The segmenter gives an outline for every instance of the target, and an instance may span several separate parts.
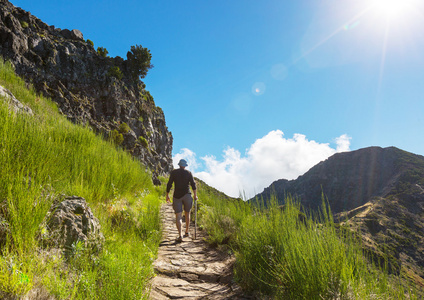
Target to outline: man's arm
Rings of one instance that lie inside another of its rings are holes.
[[[167,203],[171,203],[169,195],[170,190],[171,190],[174,179],[173,173],[172,171],[167,184],[166,195],[166,199]]]

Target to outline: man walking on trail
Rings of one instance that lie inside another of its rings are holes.
[[[175,186],[173,198],[173,208],[176,215],[176,226],[178,230],[179,235],[175,242],[179,243],[182,242],[182,217],[183,205],[185,214],[186,228],[184,237],[189,237],[190,215],[190,211],[192,207],[193,203],[193,199],[191,195],[190,188],[190,184],[193,191],[195,202],[197,199],[197,195],[196,184],[194,180],[193,176],[191,172],[185,169],[188,165],[186,160],[181,159],[178,164],[181,167],[172,171],[169,178],[167,185],[166,196],[166,201],[170,203],[169,193],[174,182]]]

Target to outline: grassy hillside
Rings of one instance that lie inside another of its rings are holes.
[[[0,297],[25,295],[29,292],[55,296],[59,299],[139,299],[148,295],[148,280],[153,275],[152,262],[156,254],[160,236],[159,195],[163,195],[163,191],[152,186],[150,176],[142,165],[125,152],[97,136],[87,127],[72,124],[60,115],[55,105],[50,101],[27,89],[24,82],[16,76],[10,64],[0,62],[0,84],[11,91],[18,99],[34,111],[34,116],[11,113],[4,101],[0,101],[0,218],[1,236],[0,279]],[[45,233],[44,223],[46,214],[53,202],[60,198],[62,194],[80,196],[85,198],[100,221],[105,239],[104,249],[98,254],[93,254],[81,244],[74,245],[72,256],[68,259],[44,247]]]
[[[401,282],[400,278],[388,274],[383,263],[380,269],[364,254],[361,241],[349,227],[341,227],[333,222],[331,211],[324,205],[320,213],[315,215],[306,215],[297,201],[287,197],[285,206],[278,206],[275,196],[266,208],[253,206],[242,201],[230,201],[224,197],[213,197],[200,191],[201,202],[200,209],[201,224],[209,232],[209,242],[219,246],[226,245],[227,249],[236,255],[235,274],[236,278],[243,288],[254,293],[260,293],[261,298],[270,297],[274,299],[416,299],[414,288]]]

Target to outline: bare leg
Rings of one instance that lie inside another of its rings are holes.
[[[176,225],[179,235],[179,237],[182,237],[182,213],[176,213]]]
[[[186,228],[185,232],[187,233],[189,232],[190,222],[190,212],[185,212],[185,216]]]

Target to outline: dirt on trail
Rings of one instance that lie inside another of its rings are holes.
[[[154,300],[169,299],[254,299],[243,294],[241,288],[233,282],[232,268],[234,261],[234,257],[209,246],[204,239],[207,233],[197,230],[197,239],[194,239],[194,223],[192,222],[190,229],[191,236],[183,239],[183,243],[176,243],[175,241],[178,236],[177,230],[175,224],[175,215],[171,205],[166,204],[162,206],[161,212],[163,221],[163,237],[159,248],[158,257],[154,264],[157,276],[152,281],[152,287],[150,295],[150,299]],[[185,223],[183,223],[183,233],[185,229]]]

